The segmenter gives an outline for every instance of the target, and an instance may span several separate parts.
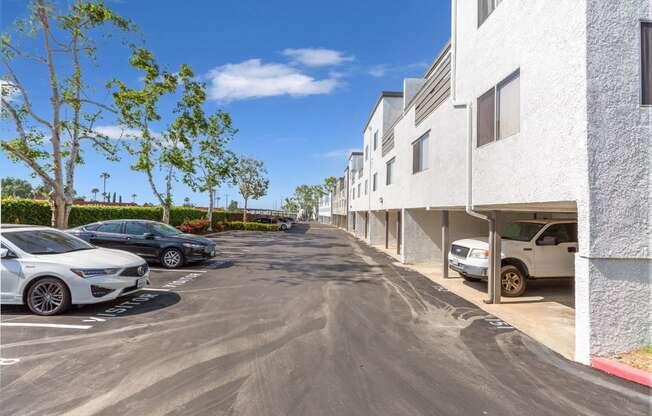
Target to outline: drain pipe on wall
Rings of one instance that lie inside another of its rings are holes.
[[[458,100],[456,92],[456,75],[457,67],[456,63],[457,57],[457,30],[458,0],[452,0],[451,17],[451,97],[454,108],[465,108],[467,116],[467,135],[466,178],[467,194],[465,212],[469,215],[487,221],[489,226],[489,247],[488,288],[488,298],[484,303],[500,303],[500,295],[501,291],[500,287],[501,239],[496,229],[496,217],[494,212],[490,215],[485,215],[475,211],[473,205],[473,115],[473,106],[471,101]]]

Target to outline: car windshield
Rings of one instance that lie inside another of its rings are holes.
[[[538,223],[519,222],[515,222],[508,225],[505,231],[502,236],[503,239],[522,241],[530,241],[537,233],[542,228],[544,224]]]
[[[2,236],[23,251],[30,254],[58,254],[76,251],[94,249],[95,247],[80,239],[65,233],[55,230],[24,230],[26,231],[5,232]]]
[[[181,232],[177,229],[169,225],[161,223],[151,223],[151,228],[153,232],[159,235],[164,236],[172,236],[180,234]]]

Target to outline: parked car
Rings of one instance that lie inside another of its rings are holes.
[[[147,263],[141,258],[133,254],[122,251],[96,247],[76,237],[52,228],[31,226],[2,225],[0,256],[1,260],[0,275],[0,303],[5,304],[26,304],[32,313],[49,316],[64,312],[71,304],[91,304],[110,300],[136,291],[149,285],[149,269]]]
[[[176,268],[188,263],[207,260],[215,256],[216,252],[216,243],[209,239],[196,235],[183,233],[179,230],[169,225],[160,222],[141,220],[112,220],[89,224],[68,230],[69,233],[97,246],[128,251],[138,255],[150,261],[158,262],[165,268]]]
[[[292,222],[284,218],[275,218],[263,217],[255,220],[253,221],[255,222],[265,224],[277,224],[281,230],[286,231],[292,228]]]
[[[501,279],[502,295],[508,297],[520,296],[525,292],[528,279],[557,278],[574,278],[574,256],[577,251],[577,222],[573,220],[529,220],[515,222],[508,225],[501,238]],[[488,238],[482,237],[458,240],[452,243],[449,255],[449,267],[462,275],[465,279],[471,281],[488,280]]]

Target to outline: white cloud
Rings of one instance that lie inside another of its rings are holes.
[[[211,99],[227,102],[231,101],[255,98],[288,95],[296,97],[331,93],[340,83],[336,78],[329,78],[318,80],[289,65],[277,63],[264,63],[259,59],[251,59],[240,63],[228,64],[218,67],[210,71],[207,76],[210,84],[208,94]]]
[[[140,130],[128,128],[122,126],[116,125],[106,125],[104,126],[98,126],[93,129],[94,132],[99,135],[114,140],[132,140],[141,137],[142,135]],[[160,133],[155,132],[151,132],[152,137],[157,138],[161,138]]]
[[[386,74],[387,70],[387,65],[385,64],[380,64],[372,67],[368,70],[369,74],[375,77],[382,77]]]
[[[354,60],[354,56],[345,56],[342,52],[334,50],[321,48],[307,48],[293,49],[289,48],[282,51],[284,55],[292,58],[294,62],[309,66],[326,66],[339,65],[345,62],[349,62]]]
[[[350,148],[346,149],[337,149],[322,153],[317,154],[316,156],[329,159],[347,159],[352,152],[355,152],[360,150],[358,149],[353,148]]]

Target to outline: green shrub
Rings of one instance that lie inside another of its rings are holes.
[[[37,201],[29,199],[7,198],[1,200],[0,208],[1,222],[7,224],[17,224],[46,225],[51,225],[52,214],[50,206],[47,201]]]
[[[250,222],[243,223],[242,221],[233,221],[225,223],[225,230],[237,230],[260,231],[279,231],[278,225],[272,224],[265,224]]]
[[[115,219],[138,219],[160,221],[162,217],[162,208],[158,206],[147,207],[137,206],[80,205],[72,207],[69,219],[69,226],[74,227],[94,222]],[[28,199],[6,198],[0,201],[1,217],[2,223],[12,223],[50,226],[51,222],[51,209],[48,202]],[[206,211],[190,207],[172,207],[170,214],[170,224],[177,227],[187,221],[206,219]],[[213,213],[213,226],[216,227],[229,219],[230,214],[220,211]]]

